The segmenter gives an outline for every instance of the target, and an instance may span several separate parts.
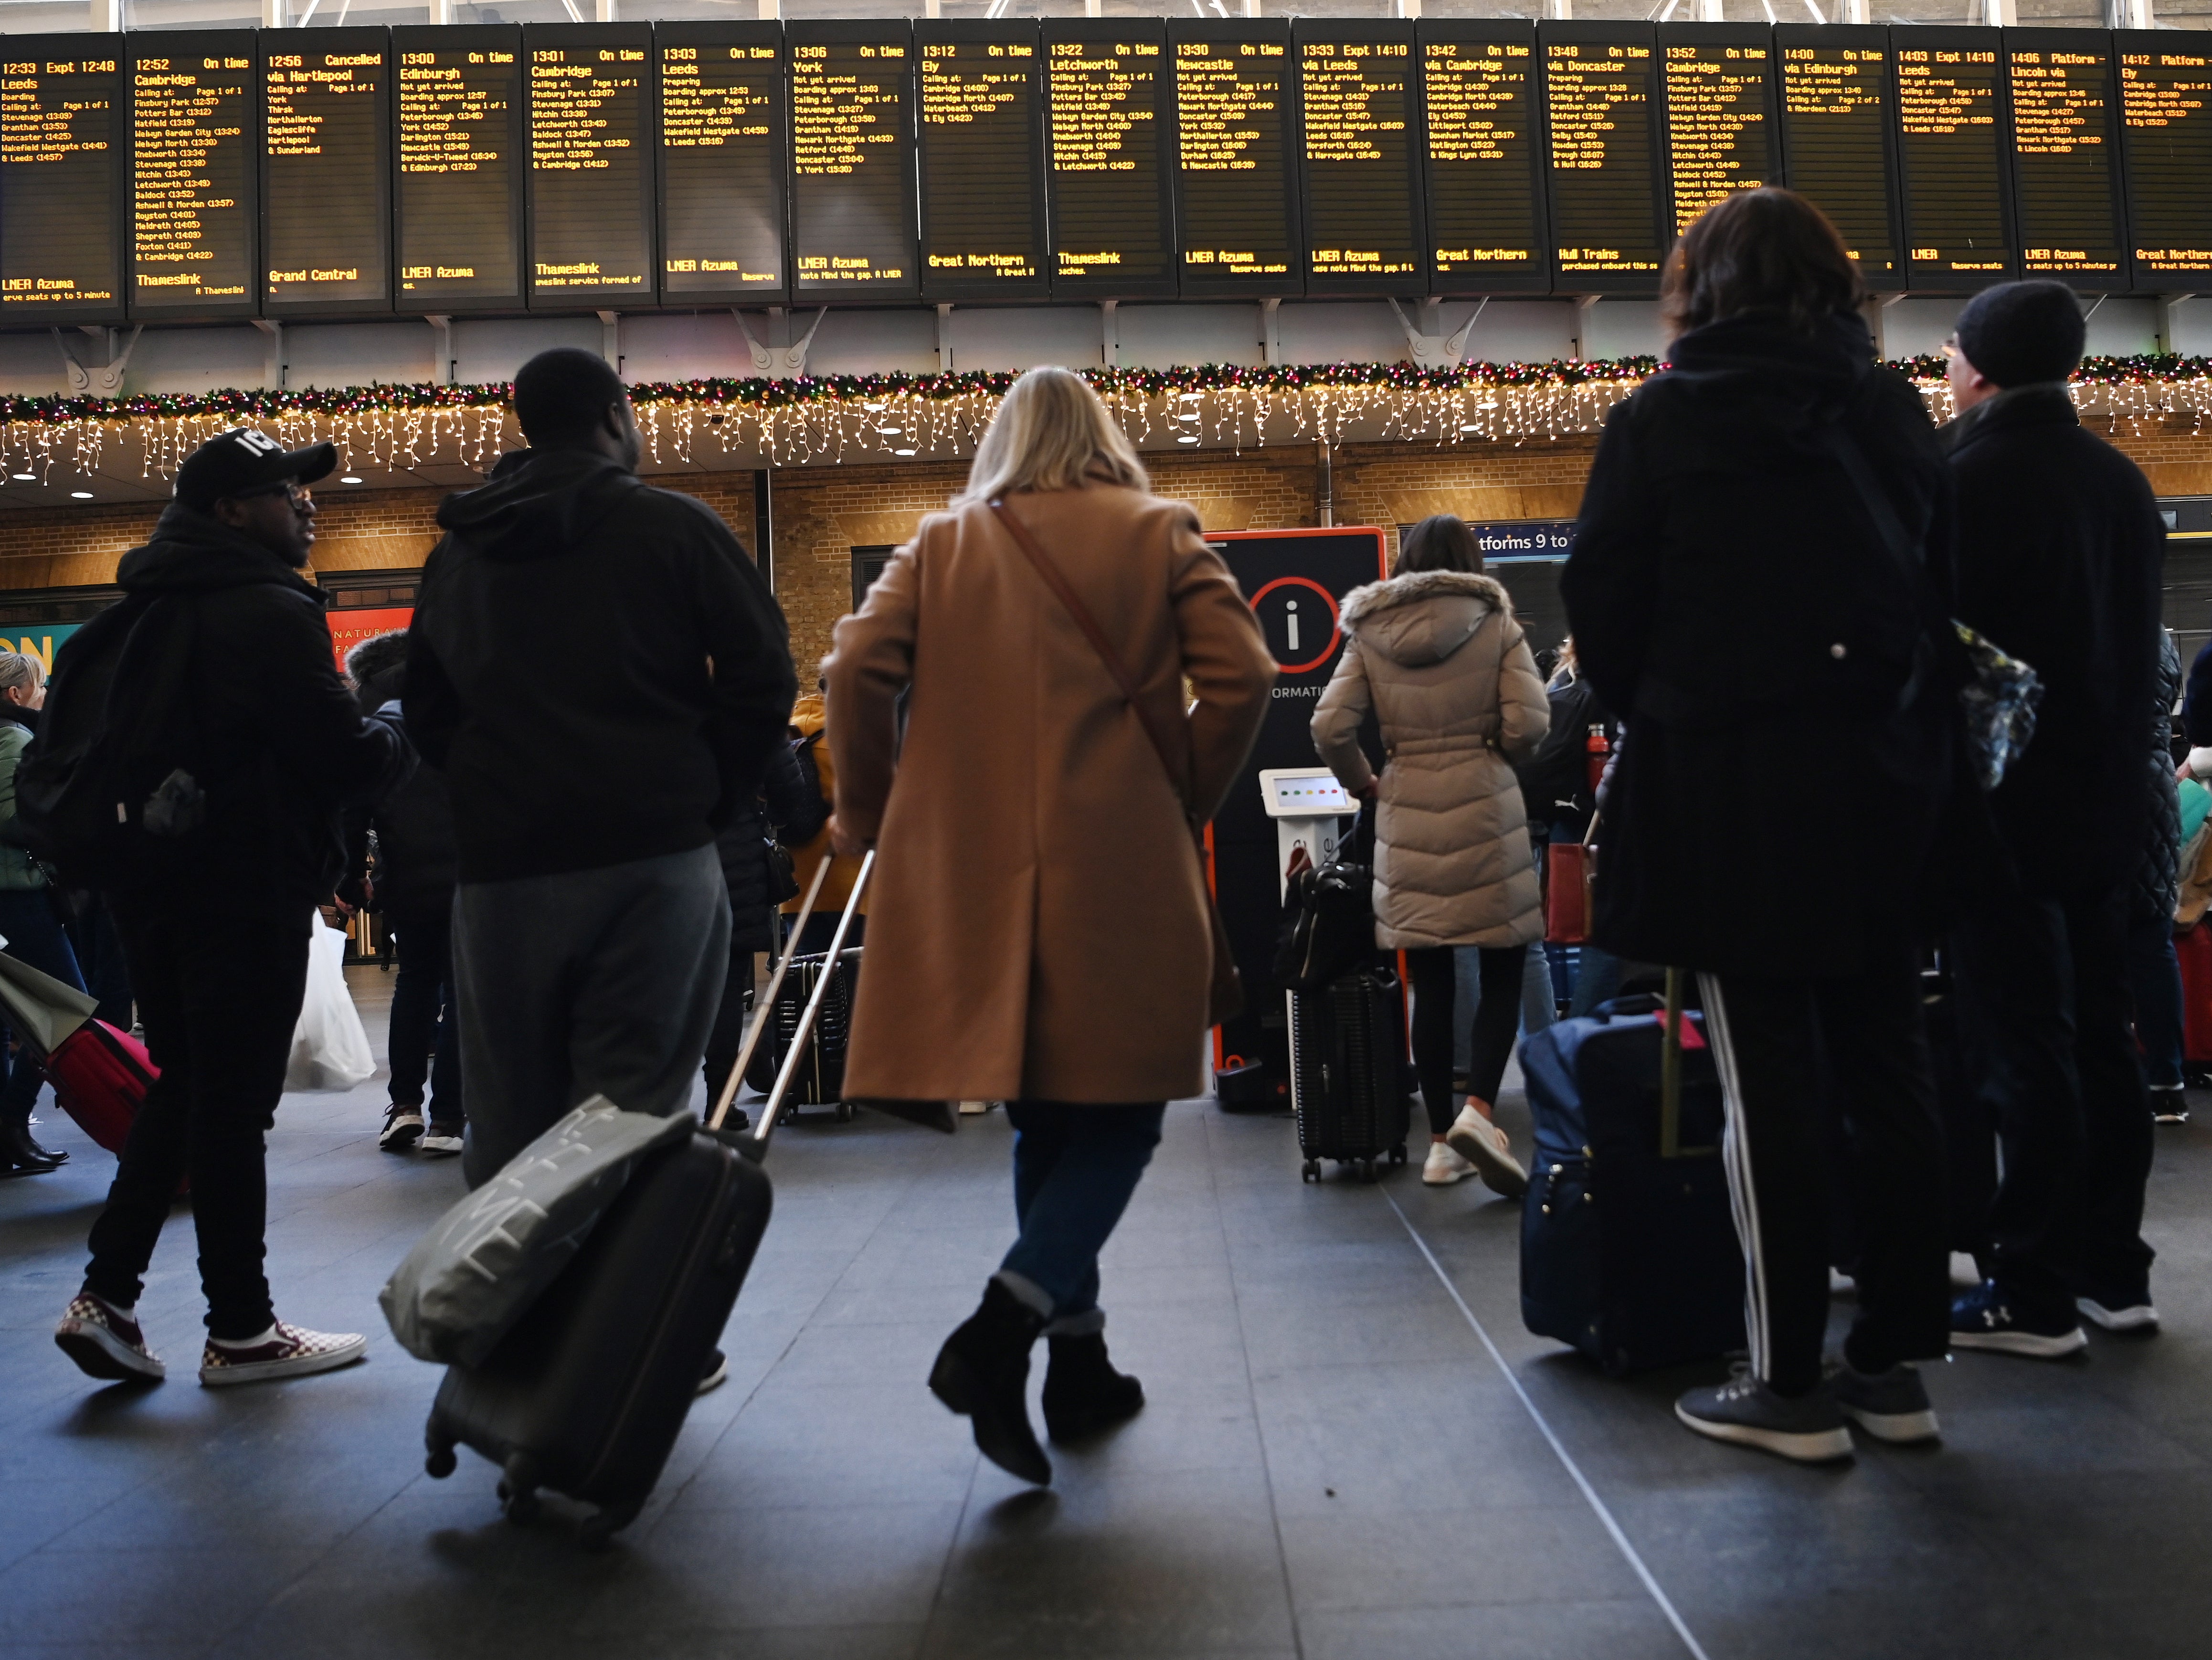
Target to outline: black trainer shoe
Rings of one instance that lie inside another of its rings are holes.
[[[710,1353],[700,1378],[695,1388],[695,1395],[702,1395],[720,1387],[728,1380],[729,1370],[726,1354],[718,1348]]]
[[[378,1144],[381,1150],[391,1152],[404,1153],[411,1151],[424,1132],[424,1120],[419,1105],[395,1103],[389,1109],[384,1127],[379,1136]]]
[[[1918,1369],[1909,1364],[1900,1364],[1881,1374],[1862,1374],[1844,1361],[1832,1362],[1826,1371],[1826,1385],[1838,1408],[1867,1432],[1887,1443],[1907,1444],[1938,1438],[1940,1428]]]
[[[1133,1418],[1146,1404],[1139,1380],[1115,1370],[1109,1357],[1103,1331],[1078,1335],[1048,1336],[1049,1363],[1042,1394],[1042,1407],[1048,1434],[1055,1443],[1076,1442],[1099,1434]]]
[[[2167,1086],[2152,1085],[2149,1091],[2154,1122],[2162,1123],[2186,1123],[2189,1119],[2189,1108],[2184,1085],[2175,1085]]]
[[[2120,1334],[2154,1334],[2160,1320],[2146,1292],[2139,1297],[2107,1293],[2100,1297],[2082,1296],[2076,1298],[2076,1310],[2106,1331]]]
[[[2071,1312],[2043,1316],[2021,1308],[2001,1291],[1995,1280],[1986,1280],[1954,1302],[1951,1322],[1951,1342],[1954,1348],[1980,1349],[2033,1358],[2059,1359],[2086,1347],[2087,1339]]]
[[[1797,1462],[1820,1462],[1850,1457],[1855,1450],[1845,1420],[1835,1399],[1822,1387],[1795,1398],[1781,1397],[1752,1373],[1747,1364],[1737,1363],[1727,1384],[1690,1390],[1677,1401],[1677,1417],[1692,1430],[1713,1438],[1754,1447]]]

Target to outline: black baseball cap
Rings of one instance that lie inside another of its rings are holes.
[[[249,495],[294,480],[307,484],[331,474],[337,464],[336,446],[329,441],[289,451],[260,430],[250,427],[228,430],[209,440],[182,463],[174,479],[174,496],[185,505],[204,512],[218,499]]]

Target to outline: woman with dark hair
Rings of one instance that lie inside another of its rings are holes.
[[[1697,1432],[1806,1461],[1850,1456],[1849,1419],[1886,1441],[1932,1438],[1936,1420],[1914,1363],[1947,1352],[1949,1304],[1942,1136],[1921,1023],[1916,902],[1953,771],[1956,701],[1948,642],[1949,513],[1944,466],[1918,392],[1874,359],[1858,276],[1834,228],[1803,198],[1769,187],[1731,196],[1692,223],[1670,255],[1662,288],[1670,361],[1607,421],[1562,585],[1583,672],[1631,731],[1607,796],[1594,938],[1607,952],[1695,970],[1727,1103],[1725,1158],[1747,1267],[1750,1363],[1729,1383],[1683,1395],[1677,1414]],[[1841,1177],[1863,1237],[1857,1316],[1838,1361],[1822,1372],[1829,1291],[1830,1098],[1844,1114],[1850,1153]]]
[[[1440,1186],[1474,1175],[1509,1197],[1526,1191],[1527,1177],[1491,1114],[1519,1022],[1527,947],[1543,934],[1541,902],[1522,794],[1511,764],[1531,755],[1548,728],[1544,685],[1504,587],[1486,575],[1473,533],[1456,516],[1431,516],[1407,532],[1390,580],[1352,590],[1340,608],[1346,643],[1311,723],[1316,749],[1339,780],[1377,816],[1373,890],[1378,946],[1405,951],[1414,995],[1412,1047],[1433,1139],[1422,1180]],[[1455,1115],[1452,1081],[1457,1004],[1455,947],[1480,947],[1480,996],[1474,1006],[1466,1106]],[[1389,757],[1379,780],[1358,742],[1358,730],[1372,710]]]

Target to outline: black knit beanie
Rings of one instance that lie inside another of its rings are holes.
[[[1955,335],[1960,352],[1985,379],[2003,388],[2066,380],[2082,356],[2087,329],[2079,301],[2066,285],[2049,279],[2005,283],[1986,289],[1970,301],[1957,318]]]

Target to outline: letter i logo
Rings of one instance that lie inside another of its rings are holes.
[[[1288,648],[1294,652],[1301,648],[1299,621],[1297,614],[1297,604],[1294,599],[1285,602]]]

